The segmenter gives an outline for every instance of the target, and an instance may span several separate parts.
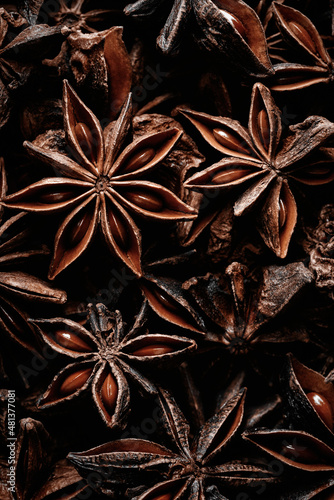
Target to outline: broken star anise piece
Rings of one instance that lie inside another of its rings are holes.
[[[233,187],[243,190],[234,204],[234,214],[239,217],[254,208],[257,210],[257,223],[258,229],[265,243],[280,258],[286,257],[289,245],[297,220],[297,207],[295,199],[290,188],[291,181],[296,181],[300,184],[315,186],[331,182],[334,178],[333,162],[327,150],[323,157],[321,147],[334,133],[334,124],[321,116],[310,116],[302,123],[288,127],[290,131],[283,141],[282,136],[281,114],[267,88],[258,82],[253,88],[250,110],[248,131],[238,121],[227,118],[217,117],[192,111],[181,110],[211,146],[221,153],[228,156],[203,171],[195,174],[184,183],[186,187],[197,190],[222,190]]]
[[[6,206],[28,211],[49,213],[65,210],[69,212],[56,234],[54,254],[49,273],[49,278],[53,279],[84,252],[92,240],[97,227],[100,226],[105,239],[112,252],[128,266],[134,274],[141,275],[141,237],[139,229],[130,215],[130,212],[149,219],[175,221],[194,218],[196,211],[184,203],[168,189],[150,181],[140,180],[141,176],[155,168],[166,157],[182,134],[178,129],[172,128],[159,133],[148,135],[132,142],[120,153],[121,148],[129,130],[131,121],[131,96],[129,96],[117,121],[103,131],[98,120],[78,97],[65,80],[63,105],[64,109],[64,123],[69,149],[75,159],[56,151],[39,147],[25,141],[26,149],[33,157],[51,165],[61,173],[63,177],[46,178],[6,197],[5,202]]]
[[[228,444],[237,434],[243,418],[244,411],[245,389],[241,389],[237,395],[229,399],[221,409],[201,427],[195,439],[190,444],[190,427],[181,411],[172,397],[166,391],[160,390],[160,398],[162,410],[162,420],[174,447],[167,448],[151,441],[135,439],[126,439],[110,442],[82,453],[70,453],[68,458],[84,476],[93,469],[101,474],[102,492],[107,491],[111,485],[121,484],[125,477],[128,487],[145,484],[147,490],[139,496],[138,500],[176,499],[187,498],[194,500],[202,500],[211,498],[206,495],[207,488],[215,485],[221,490],[226,485],[254,485],[260,481],[271,480],[264,467],[240,461],[229,460]]]
[[[176,362],[196,348],[196,343],[192,340],[173,335],[147,333],[144,328],[147,307],[145,302],[132,329],[126,335],[120,312],[110,313],[103,304],[98,304],[95,311],[91,304],[88,308],[92,333],[75,321],[59,318],[44,320],[33,320],[35,325],[46,343],[58,352],[74,359],[73,363],[67,366],[56,376],[38,403],[42,409],[73,399],[89,388],[92,392],[93,399],[104,422],[110,427],[125,427],[130,405],[130,393],[128,378],[132,379],[145,393],[156,394],[156,387],[137,369],[142,365],[164,366]]]

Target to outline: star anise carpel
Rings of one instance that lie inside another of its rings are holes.
[[[120,312],[110,313],[103,304],[98,304],[95,310],[91,304],[88,308],[91,332],[78,323],[68,319],[60,318],[33,320],[44,341],[56,351],[74,360],[58,373],[39,402],[39,408],[49,408],[60,403],[71,400],[85,391],[91,391],[94,402],[103,420],[108,426],[121,428],[125,426],[130,408],[130,391],[128,379],[134,381],[141,390],[153,396],[157,391],[154,384],[141,371],[140,366],[167,366],[174,363],[196,348],[196,344],[193,340],[174,335],[148,333],[144,328],[146,320],[146,302],[143,306],[132,328],[126,333]]]
[[[92,240],[97,227],[100,226],[104,237],[113,254],[125,263],[134,274],[141,276],[141,236],[137,225],[129,213],[149,219],[164,221],[174,221],[195,218],[195,210],[188,206],[169,190],[161,185],[140,178],[158,166],[175,145],[182,133],[177,129],[172,128],[156,134],[151,134],[133,141],[120,152],[131,125],[131,96],[129,96],[117,121],[103,131],[97,118],[84,104],[65,80],[64,87],[64,123],[69,151],[74,159],[60,152],[41,148],[29,142],[24,143],[28,152],[35,158],[52,166],[64,176],[47,178],[33,184],[5,198],[5,205],[10,207],[28,211],[49,213],[67,210],[68,214],[59,228],[55,238],[54,254],[49,273],[49,278],[53,279],[84,252]]]
[[[229,118],[217,117],[188,110],[181,110],[182,114],[187,117],[211,146],[226,157],[201,172],[196,173],[185,182],[185,187],[199,191],[208,190],[223,190],[234,187],[237,192],[242,191],[234,204],[234,215],[240,216],[253,209],[257,212],[257,227],[266,245],[280,258],[286,257],[289,245],[297,220],[297,205],[290,187],[296,182],[300,185],[316,186],[330,182],[334,179],[334,171],[331,156],[332,148],[323,148],[334,133],[334,126],[328,119],[318,116],[310,116],[302,123],[290,126],[288,132],[283,136],[282,129],[281,114],[267,88],[262,83],[257,83],[253,86],[249,118],[248,130],[237,121]]]
[[[228,461],[230,443],[236,436],[243,420],[245,397],[245,388],[225,403],[221,409],[202,426],[193,440],[190,440],[190,427],[183,414],[173,398],[168,392],[160,389],[160,396],[162,413],[161,418],[173,445],[169,448],[148,440],[126,439],[111,442],[81,453],[70,453],[68,457],[83,475],[93,468],[102,474],[102,491],[106,491],[111,484],[117,484],[126,474],[128,487],[145,484],[144,492],[137,496],[138,500],[178,499],[187,498],[194,500],[202,500],[209,498],[207,489],[216,485],[220,491],[227,485],[253,484],[260,480],[272,480],[264,467],[235,460]],[[151,478],[153,470],[160,475],[160,482]]]

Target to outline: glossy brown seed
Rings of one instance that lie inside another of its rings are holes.
[[[316,47],[312,39],[306,29],[301,25],[295,21],[289,21],[288,24],[289,28],[300,41],[305,46],[313,53],[317,53]]]
[[[101,399],[104,406],[110,415],[113,413],[116,406],[118,391],[117,384],[113,376],[109,373],[106,378],[102,385],[101,390]]]
[[[173,500],[173,494],[171,493],[167,493],[160,495],[156,497],[152,498],[152,500]]]
[[[214,138],[224,147],[234,152],[237,152],[249,155],[250,153],[244,140],[243,142],[232,133],[230,131],[217,128],[216,127],[213,131]]]
[[[331,173],[333,169],[329,166],[321,165],[314,165],[314,166],[307,168],[303,170],[303,174],[308,177],[318,179],[325,178]]]
[[[280,199],[279,202],[279,228],[282,229],[285,225],[287,217],[287,211],[284,203],[282,199]]]
[[[257,124],[260,138],[262,143],[265,147],[267,150],[270,140],[270,125],[268,117],[268,115],[265,109],[261,109],[257,117]]]
[[[41,195],[40,194],[39,201],[42,203],[52,204],[53,203],[58,203],[69,200],[69,199],[74,198],[75,194],[71,191],[67,191],[63,190],[65,191],[61,191],[50,193],[45,193]]]
[[[108,212],[108,219],[110,230],[115,240],[117,245],[123,249],[127,248],[128,241],[128,237],[126,229],[120,217],[121,216],[116,216],[114,212],[110,210]]]
[[[153,193],[142,190],[137,190],[126,193],[125,197],[132,203],[137,206],[145,210],[154,212],[158,212],[162,211],[164,205],[163,201],[160,197]]]
[[[250,174],[252,170],[248,169],[242,169],[235,168],[231,170],[227,170],[220,172],[216,173],[212,178],[212,183],[217,184],[226,184],[240,179]]]
[[[224,11],[224,16],[232,25],[245,40],[246,38],[246,31],[244,26],[240,20],[234,15],[227,11]]]
[[[74,130],[81,148],[88,159],[94,163],[96,160],[95,148],[94,139],[92,134],[88,126],[85,123],[79,122],[75,125]]]
[[[92,368],[86,368],[88,369],[83,369],[76,371],[72,373],[67,377],[65,379],[61,385],[59,391],[62,396],[66,396],[71,394],[75,392],[83,386],[86,382],[90,376],[92,372]]]
[[[75,222],[72,222],[72,226],[70,232],[68,236],[68,244],[70,247],[74,247],[79,244],[86,234],[88,230],[89,226],[91,222],[91,213],[87,212],[79,217],[81,218],[76,218]]]
[[[172,312],[178,311],[178,309],[177,305],[173,299],[164,291],[160,289],[158,290],[154,290],[154,294],[156,298],[160,303],[163,307],[171,311]]]
[[[146,165],[151,161],[152,161],[156,153],[153,148],[144,148],[136,153],[131,157],[127,160],[121,168],[122,173],[129,173],[144,167]]]
[[[132,354],[136,356],[154,356],[166,354],[172,352],[174,350],[172,346],[161,344],[152,344],[136,350]]]
[[[294,442],[286,444],[282,447],[281,454],[286,457],[290,459],[301,463],[310,464],[319,463],[320,459],[317,453],[311,449],[308,448],[307,445],[298,440],[294,440]]]
[[[66,348],[72,350],[80,352],[91,352],[92,350],[88,343],[80,337],[74,333],[67,331],[60,330],[55,332],[55,339],[57,343]]]
[[[310,392],[306,394],[306,395],[311,404],[320,417],[329,429],[333,430],[333,414],[332,409],[330,404],[326,398],[320,394],[315,392]]]

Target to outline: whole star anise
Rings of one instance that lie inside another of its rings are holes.
[[[67,366],[56,376],[39,402],[39,408],[47,408],[78,396],[84,391],[90,389],[96,406],[104,422],[110,427],[125,427],[130,407],[130,392],[128,378],[132,379],[145,393],[156,394],[156,388],[140,371],[140,365],[165,366],[178,360],[196,348],[196,343],[192,340],[174,335],[148,333],[144,328],[146,311],[145,302],[130,332],[125,333],[120,312],[110,313],[103,304],[98,304],[95,311],[91,304],[88,308],[90,325],[93,333],[74,321],[61,318],[33,321],[45,342],[58,352],[74,359],[73,363]]]
[[[102,492],[110,491],[110,486],[121,485],[125,479],[128,488],[145,484],[144,492],[138,496],[138,500],[178,499],[187,498],[194,500],[202,500],[210,498],[209,493],[213,485],[221,489],[227,485],[253,484],[260,480],[270,480],[264,467],[235,460],[228,461],[228,451],[230,442],[237,434],[243,418],[244,410],[245,388],[235,396],[229,399],[216,414],[202,426],[192,443],[190,443],[190,427],[181,411],[172,397],[165,391],[161,390],[162,419],[173,444],[173,448],[168,448],[151,441],[136,439],[126,439],[114,441],[81,453],[70,453],[68,457],[84,476],[92,469],[101,475]],[[127,498],[134,498],[129,490]]]
[[[78,29],[90,32],[95,32],[96,30],[91,25],[104,19],[104,15],[113,11],[109,9],[96,9],[85,11],[84,4],[86,0],[70,0],[70,6],[68,0],[59,0],[59,10],[52,15],[53,18],[56,24],[67,26],[71,28]]]
[[[238,121],[227,118],[215,117],[202,113],[186,110],[181,111],[191,122],[211,146],[228,157],[221,160],[201,172],[196,173],[185,182],[186,187],[197,190],[221,190],[237,186],[242,191],[234,205],[234,214],[239,217],[254,208],[257,210],[257,227],[265,243],[280,258],[286,257],[289,245],[297,220],[297,204],[288,184],[294,181],[311,186],[324,184],[334,180],[334,170],[331,156],[332,148],[322,148],[334,132],[334,125],[324,117],[310,116],[304,122],[289,127],[289,132],[283,140],[282,133],[281,114],[267,88],[260,83],[256,83],[253,88],[249,118],[249,126],[247,131]]]
[[[141,234],[129,212],[151,219],[177,221],[195,217],[195,210],[188,206],[169,190],[158,184],[148,181],[140,180],[141,176],[156,167],[166,157],[182,134],[178,129],[172,128],[156,134],[148,135],[132,142],[120,153],[121,148],[131,126],[131,96],[129,96],[117,121],[106,128],[103,133],[100,123],[95,116],[84,104],[65,80],[64,87],[64,122],[69,151],[75,159],[57,151],[38,147],[25,141],[26,148],[33,157],[49,164],[60,172],[65,177],[46,178],[23,189],[5,198],[5,206],[35,212],[54,212],[71,209],[56,234],[54,254],[49,273],[49,278],[53,279],[84,252],[91,241],[99,224],[105,239],[112,252],[119,258],[137,275],[141,275]]]
[[[306,16],[299,11],[291,7],[273,2],[273,10],[277,24],[284,41],[288,43],[291,47],[305,59],[306,63],[283,62],[273,66],[275,73],[270,82],[269,87],[274,90],[281,91],[295,90],[304,88],[321,83],[329,83],[333,81],[333,62],[329,54],[324,45],[322,38],[314,25]],[[275,55],[274,45],[273,47],[273,55]],[[275,44],[278,41],[276,36]]]
[[[306,481],[303,476],[296,480],[292,498],[298,500],[316,498],[332,498],[334,491],[333,485],[334,475],[334,390],[331,373],[326,379],[319,373],[308,368],[291,356],[282,375],[283,389],[282,393],[287,403],[287,409],[291,428],[285,429],[264,429],[254,430],[244,433],[244,437],[275,458],[301,472],[307,472]],[[281,499],[287,497],[282,495]]]
[[[277,331],[274,326],[274,321],[278,316],[312,279],[311,272],[301,263],[293,263],[286,266],[269,266],[261,269],[260,276],[251,276],[245,265],[235,262],[227,267],[223,276],[208,274],[203,277],[193,278],[184,283],[183,287],[193,295],[200,308],[216,327],[207,327],[206,340],[225,347],[234,355],[244,356],[244,364],[251,361],[259,344],[266,345],[277,342],[295,341],[300,337],[300,333]],[[265,329],[265,325],[270,322],[272,326]],[[285,287],[281,288],[284,282]]]

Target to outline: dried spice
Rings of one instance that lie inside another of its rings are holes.
[[[0,498],[6,500],[110,499],[153,500],[332,500],[334,493],[333,321],[334,275],[333,247],[334,113],[332,89],[334,0],[20,0],[0,4]]]
[[[119,258],[137,275],[141,275],[141,240],[138,228],[128,211],[157,220],[180,220],[194,217],[195,211],[180,200],[171,191],[153,182],[136,180],[158,165],[173,147],[181,134],[174,128],[133,142],[119,154],[122,145],[131,125],[131,97],[127,101],[119,118],[104,134],[96,117],[78,97],[66,81],[64,91],[64,122],[69,150],[77,161],[61,153],[36,147],[31,143],[25,143],[30,154],[34,157],[48,163],[62,173],[69,176],[61,178],[47,178],[5,198],[6,206],[36,212],[54,212],[70,207],[74,207],[58,230],[55,240],[55,250],[48,277],[53,279],[85,251],[93,237],[98,225],[101,225],[103,234],[112,252]]]
[[[262,269],[262,275],[257,279],[251,277],[247,268],[239,263],[235,262],[227,267],[223,276],[208,274],[206,276],[190,279],[182,286],[192,294],[202,311],[216,326],[215,330],[209,328],[205,338],[211,342],[216,342],[227,348],[234,355],[246,355],[251,359],[251,353],[258,343],[265,343],[293,341],[299,339],[305,340],[299,331],[294,334],[289,331],[286,336],[283,331],[276,332],[274,327],[263,329],[264,325],[270,321],[273,325],[276,318],[288,305],[292,299],[298,295],[306,285],[312,281],[311,273],[307,270],[303,264],[290,264],[286,266],[271,266]],[[285,284],[286,288],[281,288],[281,283]]]
[[[273,66],[275,74],[269,88],[279,91],[285,91],[301,89],[320,83],[328,83],[332,82],[333,65],[331,57],[325,47],[322,39],[316,28],[308,18],[299,11],[290,7],[273,2],[273,10],[278,27],[284,40],[310,61],[308,64],[304,64],[289,62],[284,62]]]
[[[29,237],[29,230],[21,226],[25,216],[25,212],[21,212],[2,223],[0,227],[0,238],[4,240],[0,242],[0,263],[1,267],[0,278],[0,288],[1,292],[0,303],[0,328],[18,343],[34,352],[36,348],[36,341],[34,332],[31,326],[27,320],[27,314],[15,305],[15,300],[22,297],[31,301],[38,301],[56,303],[64,303],[66,300],[66,292],[51,287],[44,281],[36,277],[21,271],[16,270],[15,266],[22,262],[33,257],[44,255],[49,252],[45,249],[36,249],[26,250],[20,248],[21,244],[27,241]],[[1,199],[5,196],[7,187],[5,169],[3,159],[0,157],[1,181]],[[4,214],[0,213],[1,220]]]
[[[244,410],[245,390],[241,390],[236,396],[228,400],[222,408],[202,426],[191,445],[190,440],[190,429],[188,424],[173,398],[163,390],[161,395],[162,416],[166,429],[172,440],[173,448],[169,449],[151,441],[128,439],[110,442],[82,453],[70,453],[69,458],[82,474],[94,469],[102,475],[102,491],[107,491],[110,486],[122,481],[122,477],[127,477],[127,484],[133,486],[139,485],[145,480],[145,492],[138,496],[138,500],[169,498],[176,499],[186,497],[200,500],[208,497],[207,488],[220,484],[219,489],[230,484],[253,484],[257,482],[272,479],[264,467],[236,461],[225,462],[224,452],[231,440],[235,437],[241,424]],[[152,479],[152,474],[157,471],[162,482]],[[152,487],[146,488],[151,483]]]
[[[319,223],[317,227],[307,229],[307,238],[303,245],[310,257],[309,268],[315,273],[316,281],[316,285],[323,290],[327,290],[332,298],[334,298],[333,292],[334,288],[333,263],[334,222],[334,207],[331,203],[322,207],[319,217]]]
[[[27,84],[29,77],[37,61],[41,61],[52,47],[64,38],[60,28],[43,25],[29,26],[14,36],[12,30],[23,26],[27,23],[21,16],[8,13],[3,7],[0,7],[0,129],[6,124],[9,118],[13,103],[12,97],[15,92]]]
[[[57,318],[46,320],[35,320],[34,323],[46,343],[58,352],[75,359],[73,363],[67,366],[56,376],[39,402],[40,408],[47,408],[79,396],[83,391],[91,390],[94,402],[104,422],[110,427],[125,427],[130,407],[130,393],[128,378],[133,379],[144,392],[153,395],[157,392],[155,386],[135,367],[142,364],[164,366],[175,362],[196,348],[196,342],[176,335],[152,334],[144,331],[146,306],[145,302],[130,332],[125,332],[120,312],[111,313],[102,304],[98,304],[95,311],[91,305],[89,309],[89,320],[92,333],[78,323],[67,319]]]
[[[331,148],[326,149],[322,158],[322,147],[332,136],[334,131],[333,124],[323,117],[311,116],[302,123],[290,126],[290,134],[282,141],[281,115],[268,89],[258,82],[253,88],[249,119],[249,126],[247,131],[238,121],[227,118],[209,116],[204,113],[182,110],[182,114],[186,116],[211,146],[229,158],[224,158],[213,165],[189,178],[185,183],[186,187],[198,190],[215,190],[241,186],[245,189],[234,204],[234,214],[239,217],[254,208],[258,210],[257,223],[258,229],[266,245],[273,250],[278,257],[286,257],[289,245],[297,220],[297,205],[289,186],[290,180],[309,185],[319,185],[331,182],[334,178],[334,172],[330,158]]]
[[[8,472],[9,468],[2,468],[0,474],[4,472],[1,483],[2,490],[0,490],[3,500],[26,500],[34,498],[40,500],[51,498],[65,498],[72,499],[76,498],[78,494],[91,494],[91,489],[66,459],[53,463],[49,452],[52,444],[52,440],[41,422],[35,420],[27,417],[19,422],[19,431],[16,446],[16,456],[14,473],[10,476]],[[11,477],[16,477],[15,486],[11,486],[11,490],[5,488]]]
[[[288,465],[309,473],[326,472],[330,473],[314,480],[306,494],[304,481],[300,478],[299,489],[294,494],[295,499],[312,498],[325,490],[329,499],[333,491],[334,453],[333,449],[334,441],[333,427],[334,405],[334,390],[330,375],[326,378],[320,374],[308,368],[294,358],[290,358],[285,371],[282,375],[283,393],[287,399],[288,409],[293,428],[291,429],[256,430],[243,434],[246,438],[277,459]]]

